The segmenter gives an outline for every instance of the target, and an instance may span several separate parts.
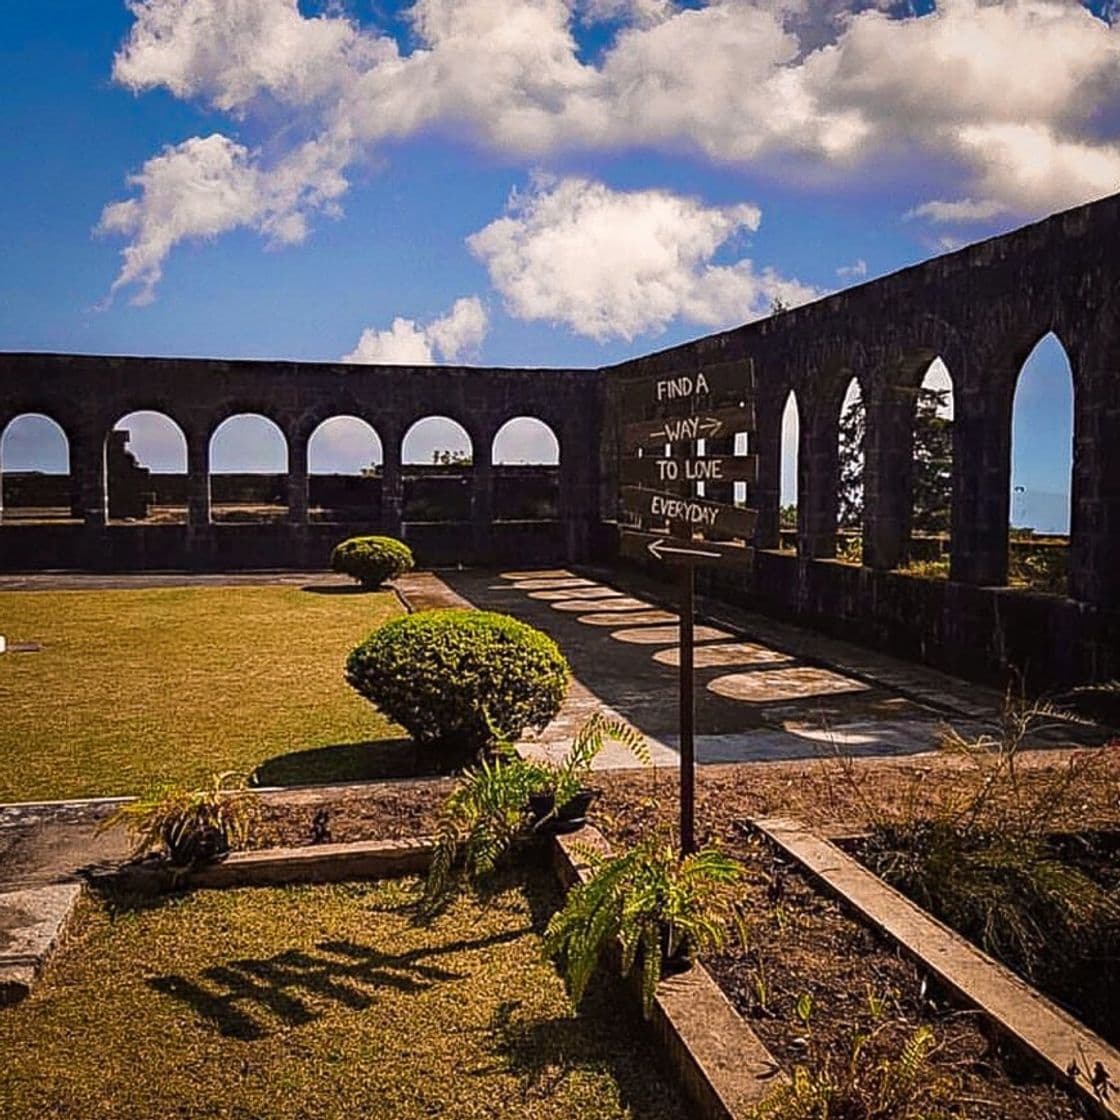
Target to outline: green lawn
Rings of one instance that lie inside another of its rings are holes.
[[[0,593],[0,632],[11,643],[41,642],[41,652],[0,655],[0,802],[138,793],[160,780],[197,783],[215,770],[259,770],[262,785],[343,779],[409,772],[413,755],[402,734],[346,684],[342,675],[345,656],[355,644],[402,609],[391,593],[323,593],[276,586]]]
[[[572,1016],[556,973],[541,960],[538,931],[559,897],[549,883],[533,881],[508,884],[487,907],[461,899],[429,929],[416,926],[403,906],[412,882],[194,892],[143,910],[108,913],[99,902],[85,902],[65,947],[25,1003],[0,1012],[0,1097],[12,1117],[150,1118],[193,1117],[415,1120],[426,1118],[513,1120],[672,1120],[686,1113],[616,988],[597,989],[580,1017]]]

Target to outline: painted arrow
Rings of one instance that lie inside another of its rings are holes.
[[[622,529],[620,533],[620,549],[623,555],[648,563],[651,557],[663,564],[671,565],[692,564],[708,566],[728,566],[752,564],[754,555],[753,548],[728,543],[700,540]]]
[[[755,416],[753,402],[745,405],[723,409],[707,410],[696,415],[662,420],[650,419],[628,423],[623,431],[623,445],[627,448],[658,448],[668,444],[680,444],[702,439],[727,438],[739,432],[752,432],[755,426]]]

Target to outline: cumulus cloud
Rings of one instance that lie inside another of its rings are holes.
[[[725,326],[763,315],[776,297],[790,306],[814,297],[815,291],[768,270],[758,273],[747,258],[728,265],[712,263],[717,251],[737,235],[757,229],[762,215],[756,206],[707,207],[697,200],[658,190],[622,192],[583,178],[550,179],[539,175],[526,192],[512,195],[505,215],[468,238],[468,247],[487,267],[493,286],[503,295],[507,310],[518,319],[561,322],[574,331],[601,341],[617,336],[628,340],[646,332],[661,332],[675,317],[710,326]]]
[[[861,258],[855,261],[850,265],[838,267],[836,270],[837,275],[844,279],[861,279],[867,276],[868,269],[866,261]]]
[[[263,134],[257,149],[224,137],[192,138],[153,158],[131,181],[134,197],[106,208],[101,228],[129,239],[117,287],[136,284],[142,299],[150,294],[168,250],[180,240],[247,226],[278,242],[300,240],[313,213],[337,208],[350,166],[385,142],[436,126],[518,158],[544,159],[560,151],[648,148],[695,151],[715,163],[765,166],[774,174],[800,173],[806,165],[839,176],[859,174],[868,161],[935,167],[962,180],[962,198],[926,200],[911,215],[935,223],[979,220],[979,213],[1035,215],[1120,189],[1120,143],[1112,131],[1120,98],[1120,31],[1073,0],[943,0],[921,16],[904,0],[716,0],[697,7],[664,0],[416,0],[408,11],[416,41],[406,52],[380,28],[360,24],[332,6],[316,17],[302,14],[296,0],[129,0],[135,22],[114,63],[115,80],[138,92],[161,87],[246,121]],[[614,36],[592,61],[582,58],[574,30],[587,20],[610,21]]]
[[[932,200],[909,210],[903,215],[905,219],[922,218],[937,223],[961,223],[988,220],[1001,214],[1005,208],[1002,204],[991,199],[974,200],[969,198],[952,201]]]
[[[367,327],[362,333],[355,349],[341,358],[342,362],[355,363],[407,365],[430,365],[436,363],[436,352],[445,362],[454,362],[480,346],[487,332],[488,320],[486,310],[477,296],[458,299],[448,314],[425,325],[418,325],[414,320],[397,317],[386,331]]]

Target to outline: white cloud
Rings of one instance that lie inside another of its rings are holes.
[[[388,330],[364,329],[354,350],[342,357],[343,362],[354,363],[408,365],[430,365],[436,363],[436,351],[447,362],[453,362],[480,346],[487,332],[488,322],[486,311],[478,297],[458,298],[448,314],[425,325],[418,325],[414,320],[397,317]]]
[[[902,216],[906,219],[923,218],[936,223],[958,223],[988,220],[1001,214],[1005,209],[1002,204],[990,199],[974,200],[970,198],[952,201],[932,200],[909,210]]]
[[[713,0],[699,8],[665,0],[417,0],[409,10],[417,44],[404,54],[390,36],[337,13],[305,17],[295,0],[130,0],[135,22],[115,61],[114,78],[136,92],[161,87],[247,121],[262,135],[256,148],[223,137],[193,138],[155,157],[129,182],[140,194],[106,208],[101,227],[129,239],[117,287],[136,284],[141,299],[149,297],[168,251],[180,240],[248,226],[279,242],[300,240],[312,213],[335,210],[350,166],[386,141],[436,126],[512,156],[539,159],[570,149],[693,151],[718,164],[765,165],[770,173],[800,175],[810,166],[841,177],[861,173],[866,162],[938,168],[962,180],[961,200],[924,202],[914,214],[933,221],[967,221],[1003,213],[1037,214],[1087,200],[1120,188],[1120,143],[1112,131],[1120,98],[1120,32],[1073,0],[943,0],[924,16],[889,0]],[[587,19],[620,22],[620,30],[593,62],[582,59],[573,29]]]
[[[861,258],[853,262],[851,265],[838,267],[836,270],[838,276],[845,279],[861,279],[867,276],[868,269],[866,261]]]
[[[600,340],[662,331],[674,317],[710,326],[725,326],[762,315],[776,296],[789,305],[804,302],[817,293],[768,269],[759,275],[748,259],[725,265],[712,263],[718,249],[738,234],[759,228],[760,210],[751,204],[717,208],[663,191],[617,192],[600,183],[574,177],[557,180],[537,176],[526,193],[512,195],[505,215],[468,238],[468,247],[487,266],[492,284],[503,295],[508,311],[519,319],[561,322],[578,333]]]

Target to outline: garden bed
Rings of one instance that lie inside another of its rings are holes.
[[[542,874],[503,878],[486,908],[462,899],[428,928],[414,925],[409,907],[415,881],[200,891],[140,903],[120,894],[82,902],[66,946],[26,1002],[0,1015],[0,1094],[12,1116],[290,1116],[621,1117],[671,1120],[687,1113],[616,986],[601,984],[578,1019],[570,1013],[559,977],[540,958],[539,931],[560,900],[556,887]]]
[[[874,873],[889,872],[883,878],[981,950],[989,953],[1113,1046],[1120,1045],[1120,844],[1120,833],[1095,830],[1048,837],[1048,855],[1053,861],[1055,875],[1080,874],[1114,900],[1114,914],[1084,920],[1084,928],[1077,928],[1077,917],[1071,913],[1072,928],[1061,953],[1024,951],[1011,937],[998,938],[989,921],[981,921],[981,914],[963,914],[954,897],[941,901],[935,894],[923,899],[910,883],[889,874],[890,867],[907,865],[908,851],[864,838],[852,840],[842,845]],[[1021,916],[1024,927],[1040,920],[1026,908]],[[1010,925],[1010,905],[1001,906],[1003,923]],[[955,893],[959,893],[963,871],[959,864],[953,873],[958,882]],[[1017,869],[1009,867],[1003,877],[1010,878]]]
[[[775,1057],[790,1071],[801,1066],[809,1083],[826,1078],[843,1083],[851,1070],[868,1099],[881,1091],[880,1072],[887,1066],[895,1080],[909,1079],[916,1098],[931,1114],[937,1109],[974,1120],[1016,1120],[1027,1116],[1061,1120],[1083,1116],[1080,1107],[1061,1088],[1045,1078],[1013,1048],[1003,1044],[979,1014],[956,1007],[930,976],[900,953],[896,945],[823,892],[802,871],[776,856],[762,840],[742,836],[732,847],[745,865],[744,909],[748,931],[746,944],[707,962],[711,972]],[[908,1046],[922,1057],[911,1062],[903,1056]],[[925,1045],[914,1047],[917,1038],[926,1037]]]

